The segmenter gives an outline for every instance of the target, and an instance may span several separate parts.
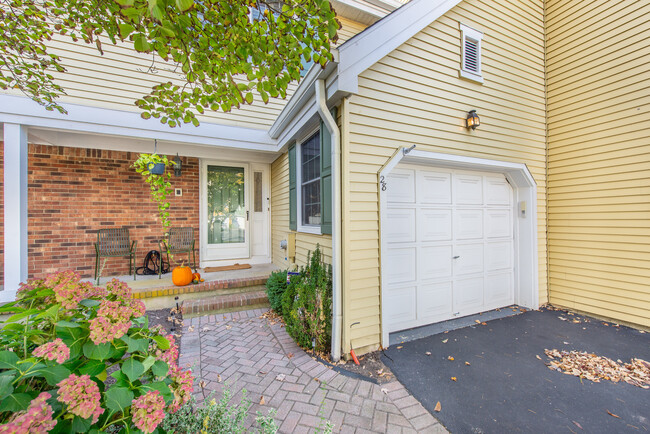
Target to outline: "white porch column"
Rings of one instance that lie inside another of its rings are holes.
[[[20,282],[26,281],[28,273],[28,155],[27,127],[23,125],[4,123],[4,291],[0,291],[0,301],[13,301]]]

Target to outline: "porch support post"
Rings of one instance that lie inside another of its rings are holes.
[[[28,156],[27,126],[16,124],[4,123],[4,291],[0,292],[0,301],[13,301],[20,282],[26,281],[28,274]]]

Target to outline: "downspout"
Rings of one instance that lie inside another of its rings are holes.
[[[339,361],[341,356],[341,327],[342,323],[341,290],[341,210],[340,201],[341,193],[341,178],[339,174],[340,166],[340,132],[335,120],[328,109],[324,78],[315,81],[315,92],[319,116],[331,135],[332,183],[332,265],[333,270],[332,307],[332,332],[331,357],[334,362]]]

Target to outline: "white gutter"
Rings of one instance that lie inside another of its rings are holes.
[[[332,306],[332,332],[331,355],[333,362],[339,362],[341,355],[341,343],[342,337],[341,328],[342,324],[341,287],[341,207],[339,201],[341,194],[340,159],[340,131],[327,106],[327,99],[324,79],[318,79],[315,83],[315,90],[318,112],[331,136],[332,182],[332,264],[333,271]]]

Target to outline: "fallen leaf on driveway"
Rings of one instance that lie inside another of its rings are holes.
[[[561,320],[566,321],[567,321],[567,318],[559,316],[558,318]]]
[[[451,377],[451,380],[455,382],[457,381],[457,378],[455,377]]]
[[[401,349],[404,347],[402,346],[397,346],[397,349]]]
[[[205,388],[206,384],[205,381],[201,380],[199,384],[201,388]]]
[[[470,362],[467,362],[466,360],[465,365],[470,366]]]
[[[629,384],[646,389],[650,389],[650,363],[640,359],[631,359],[630,363],[617,362],[611,359],[586,352],[572,351],[560,351],[556,349],[550,350],[546,349],[545,353],[551,359],[547,366],[550,369],[593,381],[598,383],[602,379],[614,382],[624,381]]]
[[[441,411],[441,405],[440,401],[438,401],[435,406],[434,409],[434,411],[439,412]]]
[[[538,355],[536,355],[536,358],[540,360],[542,360],[542,358]]]
[[[189,326],[188,328],[188,332],[194,332],[195,329],[194,326]]]
[[[475,320],[475,323],[479,324],[482,322],[479,320]]]
[[[577,422],[576,421],[572,421],[576,426],[582,430],[583,429],[581,425]]]
[[[265,400],[263,396],[261,396],[259,404],[261,405],[265,405]]]
[[[431,356],[432,353],[428,351],[424,353],[426,354],[424,355]]]
[[[382,392],[385,394],[388,394],[388,390],[384,388],[382,388],[381,391]]]
[[[611,416],[616,418],[620,418],[621,417],[617,415],[612,413],[608,410],[607,409],[607,413]]]
[[[276,376],[276,380],[278,381],[282,381],[281,382],[285,380],[285,374],[279,374]]]
[[[217,380],[220,384],[222,382],[222,378],[220,374],[217,374]]]
[[[287,355],[287,359],[288,358],[290,359],[294,357],[294,354],[292,353],[288,353]]]
[[[488,324],[486,322],[482,322],[481,325],[485,326]]]
[[[448,342],[448,338],[446,339],[445,339],[441,342],[443,343],[447,343]]]
[[[455,360],[453,356],[448,356],[448,360],[453,361]]]

